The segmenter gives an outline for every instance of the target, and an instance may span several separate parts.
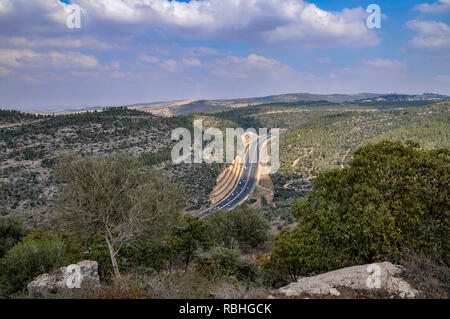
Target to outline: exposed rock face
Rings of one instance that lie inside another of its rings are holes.
[[[28,291],[30,296],[38,297],[57,293],[64,290],[89,287],[96,287],[100,286],[100,282],[98,274],[98,262],[86,260],[70,266],[60,268],[50,274],[43,274],[39,276],[28,285]]]
[[[298,296],[303,294],[320,295],[332,295],[339,296],[338,287],[345,287],[360,290],[383,289],[402,298],[415,298],[418,292],[399,276],[403,269],[401,266],[394,265],[388,262],[374,264],[350,267],[341,269],[316,276],[301,278],[296,282],[292,283],[285,287],[279,289],[279,291],[287,296]]]

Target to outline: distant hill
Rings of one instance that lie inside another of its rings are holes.
[[[172,116],[211,111],[221,109],[227,109],[251,106],[262,105],[284,104],[285,105],[299,103],[300,106],[310,102],[331,103],[344,103],[365,104],[385,102],[392,103],[388,106],[397,107],[403,106],[394,103],[408,102],[410,106],[419,106],[449,98],[446,96],[430,93],[419,95],[385,94],[362,93],[358,94],[333,94],[327,95],[303,93],[290,94],[274,95],[262,97],[256,97],[236,99],[206,100],[190,100],[134,105],[129,107],[139,110],[153,113],[153,114],[165,116]]]
[[[256,97],[233,99],[201,100],[185,100],[167,101],[126,105],[128,108],[141,111],[149,112],[159,116],[169,117],[194,113],[211,111],[223,109],[228,109],[260,105],[272,105],[276,104],[285,105],[304,105],[311,102],[319,102],[322,104],[331,103],[336,104],[347,103],[373,105],[376,103],[387,102],[386,108],[403,107],[398,103],[408,102],[410,106],[422,106],[426,104],[450,98],[447,96],[431,93],[425,93],[421,95],[389,94],[360,93],[358,94],[331,94],[327,95],[304,93],[273,95],[261,97]],[[91,110],[100,110],[105,107],[97,106],[89,107],[84,106],[75,108],[65,109],[58,107],[53,107],[38,111],[44,113],[56,113],[54,114],[83,112]],[[27,110],[35,112],[37,110]]]

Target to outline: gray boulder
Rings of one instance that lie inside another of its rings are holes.
[[[49,274],[43,274],[39,276],[30,283],[28,285],[28,292],[31,297],[40,297],[58,293],[67,290],[85,288],[100,287],[100,282],[98,274],[98,262],[86,260],[73,265],[61,268]]]
[[[383,289],[402,298],[415,298],[418,292],[399,276],[404,269],[400,266],[387,262],[372,264],[345,268],[311,277],[300,278],[298,281],[279,289],[281,293],[287,296],[298,296],[303,294],[320,295],[332,295],[339,296],[338,287],[344,287],[361,290]]]

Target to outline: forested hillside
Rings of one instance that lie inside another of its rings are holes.
[[[161,169],[189,195],[187,210],[196,210],[209,206],[209,196],[224,165],[220,164],[190,164],[172,165],[169,155],[174,144],[170,136],[173,129],[179,127],[191,129],[194,119],[202,119],[204,128],[217,127],[223,131],[229,127],[280,128],[284,130],[280,138],[280,152],[281,168],[277,174],[270,176],[275,185],[273,207],[263,209],[264,213],[278,229],[293,222],[290,205],[294,199],[304,197],[311,191],[314,180],[319,172],[332,168],[345,166],[351,157],[355,148],[365,143],[385,140],[416,140],[427,149],[448,146],[449,102],[441,102],[421,107],[414,107],[416,102],[404,102],[403,108],[391,108],[386,106],[386,102],[370,105],[324,103],[319,101],[310,103],[273,104],[214,111],[184,116],[166,118],[126,108],[112,108],[99,111],[49,116],[35,115],[13,111],[2,111],[0,119],[1,150],[0,181],[0,211],[1,215],[23,214],[35,223],[41,221],[47,214],[51,214],[54,197],[59,188],[52,175],[53,167],[62,154],[86,155],[128,153],[138,154],[145,165]]]
[[[375,143],[384,140],[399,140],[404,142],[409,140],[413,140],[419,143],[422,148],[429,150],[439,148],[450,148],[450,117],[447,115],[430,120],[426,120],[418,123],[405,126],[390,132],[384,133],[374,138],[367,141],[367,143]]]
[[[140,155],[145,165],[151,166],[156,165],[167,172],[171,179],[179,183],[190,195],[190,206],[195,209],[208,203],[208,195],[214,186],[215,180],[220,172],[222,166],[208,165],[197,166],[186,164],[173,167],[169,161],[171,149],[174,144],[171,140],[171,131],[178,127],[192,128],[192,116],[169,118],[158,118],[151,114],[122,108],[113,108],[99,111],[74,114],[42,117],[17,112],[3,111],[0,122],[15,122],[13,126],[0,127],[0,215],[16,214],[25,215],[30,221],[39,223],[48,214],[52,213],[54,196],[59,189],[52,172],[53,168],[59,157],[64,154],[85,155],[131,153]]]

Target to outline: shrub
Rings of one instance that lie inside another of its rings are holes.
[[[216,279],[233,278],[239,281],[254,282],[257,278],[258,274],[258,270],[255,264],[248,260],[243,258],[236,250],[220,247],[216,247],[202,256],[199,257],[197,261],[196,269],[205,276],[210,279]]]
[[[238,247],[245,251],[262,247],[270,238],[270,226],[264,218],[244,205],[245,206],[240,206],[230,211],[217,211],[209,215],[204,218],[211,240],[217,245],[232,249]]]
[[[12,248],[26,236],[29,232],[28,228],[27,228],[23,219],[14,216],[0,217],[0,258],[3,258],[8,251]]]
[[[386,260],[398,262],[402,255],[402,247],[418,251],[427,256],[435,256],[448,264],[449,250],[448,228],[449,222],[449,206],[450,152],[446,149],[423,152],[414,143],[403,144],[399,142],[383,142],[378,144],[364,146],[355,151],[354,158],[347,168],[328,171],[320,174],[315,181],[313,190],[304,203],[298,202],[291,208],[298,222],[297,228],[292,232],[280,234],[276,240],[276,244],[267,267],[277,267],[288,270],[285,274],[293,276],[327,271],[348,266]]]
[[[46,273],[58,268],[78,261],[79,257],[77,250],[70,246],[67,242],[60,238],[55,237],[49,233],[44,233],[40,231],[36,231],[26,237],[6,254],[0,261],[0,290],[1,295],[8,297],[24,291],[28,283],[35,279],[39,275]]]
[[[295,229],[286,229],[282,230],[275,240],[275,245],[270,255],[265,258],[262,264],[264,278],[267,283],[273,286],[279,287],[291,282],[296,281],[299,277],[323,272],[327,270],[326,264],[322,261],[327,254],[326,247],[321,246],[313,229],[306,230],[306,226],[300,225]]]

